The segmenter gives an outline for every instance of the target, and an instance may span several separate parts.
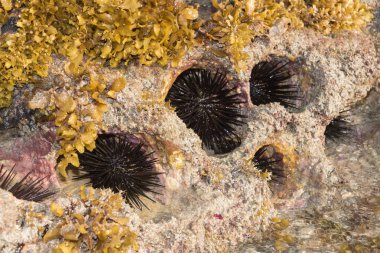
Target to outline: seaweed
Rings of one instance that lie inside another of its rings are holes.
[[[58,240],[58,244],[54,247],[52,252],[60,253],[67,252],[81,252],[86,249],[91,252],[127,252],[138,250],[137,235],[130,227],[130,217],[126,215],[125,205],[121,194],[114,194],[108,191],[96,191],[92,188],[85,188],[83,185],[80,190],[80,199],[70,204],[72,208],[63,206],[60,202],[56,201],[51,203],[50,208],[51,213],[56,217],[57,221],[56,225],[50,228],[44,236],[42,240],[46,243],[53,240]]]
[[[6,34],[0,45],[0,108],[10,106],[12,93],[16,84],[34,83],[35,78],[47,76],[53,53],[68,57],[70,63],[67,64],[66,69],[73,74],[80,74],[83,68],[82,64],[85,58],[95,59],[104,63],[108,62],[111,67],[116,67],[121,63],[128,64],[129,60],[138,59],[141,64],[148,65],[157,63],[163,66],[168,64],[177,65],[185,54],[186,50],[195,44],[195,30],[200,24],[193,21],[198,18],[197,7],[182,4],[175,4],[175,1],[147,0],[122,1],[116,0],[99,1],[93,0],[83,1],[67,0],[41,1],[16,1],[15,7],[11,5],[10,1],[3,0],[1,11],[3,23],[7,20],[8,13],[13,7],[18,9],[21,13],[17,24],[17,33]]]
[[[298,29],[304,27],[310,27],[322,33],[327,34],[344,30],[363,30],[373,17],[370,8],[359,0],[336,0],[332,1],[326,0],[321,1],[317,0],[313,0],[310,6],[303,0],[261,0],[255,1],[249,0],[223,1],[219,3],[217,0],[212,0],[212,4],[216,8],[216,12],[212,15],[210,27],[207,32],[208,37],[219,43],[219,45],[229,58],[237,72],[243,71],[247,67],[243,62],[248,58],[248,54],[244,49],[255,37],[266,35],[271,27],[277,22],[282,19],[286,19],[289,28]]]

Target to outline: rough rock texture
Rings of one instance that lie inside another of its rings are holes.
[[[190,66],[204,66],[227,69],[232,73],[232,68],[226,59],[217,59],[199,48],[190,52],[180,68],[144,67],[131,63],[123,73],[127,80],[127,87],[117,96],[104,120],[109,129],[114,132],[124,131],[140,135],[157,152],[158,170],[162,172],[161,181],[165,188],[161,190],[162,195],[154,196],[158,203],[147,203],[150,209],[137,213],[140,219],[138,237],[140,252],[272,252],[279,247],[270,231],[271,218],[277,215],[291,221],[287,232],[295,238],[289,245],[291,251],[330,252],[342,249],[352,249],[358,245],[376,252],[379,248],[380,158],[379,104],[380,98],[378,84],[380,73],[380,61],[376,46],[375,36],[356,32],[345,32],[329,37],[310,30],[289,31],[282,22],[272,28],[267,38],[256,39],[245,51],[251,56],[246,62],[247,70],[238,77],[231,74],[232,82],[241,86],[242,95],[248,100],[245,109],[247,117],[247,126],[241,130],[244,136],[242,145],[231,153],[223,156],[213,156],[204,151],[198,136],[179,119],[173,110],[163,103],[166,92],[177,75]],[[308,95],[306,108],[299,112],[291,112],[278,104],[254,106],[248,99],[250,71],[255,64],[266,59],[272,55],[290,57],[302,66],[302,81]],[[45,204],[36,204],[19,201],[1,190],[0,203],[0,248],[2,252],[13,252],[19,248],[24,252],[45,252],[50,248],[41,242],[37,230],[32,227],[51,223],[49,214],[38,224],[21,229],[19,223],[19,217],[24,215],[24,208],[47,210],[49,201]],[[46,172],[35,172],[49,175],[53,172],[55,148],[50,137],[51,126],[39,124],[27,137],[14,137],[1,132],[0,159],[18,163],[18,171],[32,170],[41,171],[46,163]],[[289,176],[283,185],[270,184],[256,175],[248,162],[260,146],[267,144],[279,144],[295,161],[295,165],[289,168]],[[371,124],[363,123],[358,129],[363,133],[357,145],[332,144],[325,145],[324,131],[329,122],[341,112],[350,108],[357,108],[358,115],[372,118]],[[184,154],[183,166],[177,167],[170,163],[169,151],[174,149]],[[18,123],[17,129],[22,132],[23,123]],[[48,140],[46,146],[34,144]]]

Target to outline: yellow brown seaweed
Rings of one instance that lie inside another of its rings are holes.
[[[308,9],[309,19],[311,20],[310,25],[313,28],[325,34],[336,32],[342,30],[362,30],[372,20],[373,16],[369,7],[369,6],[363,3],[359,0],[314,0],[311,7]]]
[[[169,1],[155,0],[137,0],[131,1],[109,0],[100,1],[94,0],[79,1],[69,0],[58,0],[52,1],[35,0],[31,1],[16,1],[16,8],[23,4],[17,25],[18,29],[16,33],[4,35],[0,45],[0,108],[10,105],[12,91],[15,85],[32,82],[35,77],[43,77],[47,76],[53,53],[68,57],[69,62],[65,69],[74,74],[81,74],[83,58],[95,58],[103,62],[108,61],[111,67],[116,67],[122,62],[126,64],[133,59],[139,59],[141,64],[150,65],[154,63],[166,65],[170,62],[174,66],[180,62],[187,49],[193,46],[195,42],[195,30],[199,24],[193,21],[198,18],[197,8],[183,4],[175,4],[174,0]],[[3,0],[0,14],[4,23],[8,10],[12,9],[10,1]]]
[[[78,153],[82,153],[86,150],[94,150],[95,144],[99,130],[106,130],[103,120],[103,115],[109,108],[107,98],[115,98],[117,93],[124,89],[126,85],[126,80],[122,75],[112,80],[108,80],[104,75],[98,74],[92,71],[95,67],[88,63],[87,69],[83,74],[81,83],[76,83],[75,79],[68,82],[61,83],[63,89],[53,89],[49,91],[38,93],[29,103],[29,107],[33,109],[41,109],[47,114],[54,116],[54,121],[57,128],[57,137],[60,147],[58,154],[61,158],[58,163],[57,168],[61,175],[67,177],[66,169],[69,164],[75,167],[79,167]]]
[[[109,192],[99,191],[82,186],[80,192],[80,201],[73,203],[71,208],[62,208],[58,202],[53,202],[51,206],[51,212],[58,218],[57,225],[51,228],[45,235],[43,239],[46,243],[50,241],[58,239],[58,244],[53,248],[53,252],[59,253],[74,252],[81,252],[81,248],[85,247],[92,252],[126,252],[129,250],[138,251],[138,246],[136,240],[138,235],[129,227],[130,219],[125,217],[124,208],[125,204],[121,195]],[[76,212],[76,206],[85,206],[86,210],[81,213]],[[57,212],[57,210],[64,210],[64,212]]]
[[[314,29],[325,34],[342,30],[363,30],[373,17],[369,7],[358,0],[337,0],[331,1],[327,0],[321,1],[317,0],[313,0],[309,7],[304,0],[249,0],[225,1],[212,0],[212,4],[218,10],[212,15],[211,22],[212,22],[211,29],[207,32],[208,37],[217,42],[222,46],[223,50],[229,57],[237,73],[245,68],[244,60],[248,58],[248,54],[244,50],[254,37],[264,35],[278,21],[285,18],[288,22],[289,27],[297,29],[306,26]]]
[[[9,13],[16,9],[20,12],[17,32],[1,35],[0,50],[0,108],[10,105],[15,84],[33,83],[36,78],[48,76],[53,54],[66,56],[69,61],[65,66],[65,72],[74,76],[80,76],[87,72],[85,60],[89,59],[103,63],[107,62],[113,68],[121,63],[126,64],[131,60],[136,59],[142,64],[178,65],[187,50],[196,44],[195,33],[202,23],[196,21],[198,14],[197,7],[191,6],[171,0],[135,0],[131,1],[113,0],[91,0],[79,1],[71,0],[31,1],[19,0],[15,1],[1,0],[0,21],[5,22]],[[248,56],[244,49],[254,37],[266,34],[269,28],[282,18],[288,19],[291,26],[297,28],[308,26],[327,34],[344,29],[351,30],[363,29],[373,16],[369,7],[358,0],[313,1],[309,6],[302,0],[270,1],[258,0],[238,0],[234,2],[211,0],[217,11],[212,15],[211,28],[208,32],[208,37],[219,43],[232,62],[238,72],[246,67],[244,63]],[[102,116],[108,109],[105,97],[113,98],[125,85],[124,79],[116,80],[109,89],[105,90],[105,84],[96,79],[96,73],[91,76],[90,84],[80,90],[89,95],[90,103],[86,104],[85,109],[77,104],[77,99],[64,91],[57,92],[50,111],[55,114],[55,122],[58,127],[58,139],[62,148],[58,153],[65,158],[59,162],[58,168],[62,175],[66,175],[65,170],[68,164],[79,166],[77,152],[94,149],[98,130],[103,129]],[[74,86],[65,88],[72,90],[78,89]],[[87,115],[91,120],[83,120]]]

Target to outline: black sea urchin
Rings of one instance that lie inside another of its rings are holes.
[[[230,88],[225,74],[219,72],[213,73],[207,70],[194,68],[187,70],[180,74],[169,91],[165,100],[169,102],[174,107],[178,117],[182,119],[186,126],[194,130],[202,140],[203,144],[206,148],[211,150],[216,154],[222,154],[230,152],[241,144],[241,139],[237,132],[236,127],[243,125],[243,116],[241,112],[240,106],[242,102],[236,88]]]
[[[26,175],[19,181],[15,183],[13,182],[16,175],[14,170],[14,166],[11,170],[5,170],[3,165],[1,165],[0,170],[0,188],[7,191],[11,192],[16,198],[31,201],[39,202],[52,195],[55,194],[55,191],[47,189],[43,187],[43,182],[44,178],[36,179],[30,179],[30,172]]]
[[[325,133],[325,137],[330,140],[335,142],[340,141],[347,141],[352,139],[355,130],[355,126],[350,118],[346,115],[340,115],[335,118],[326,126]]]
[[[275,181],[276,182],[281,182],[281,180],[285,177],[284,168],[283,156],[281,153],[277,152],[275,148],[270,145],[266,145],[262,147],[256,152],[252,161],[254,165],[259,171],[264,172],[266,171],[271,172],[271,180]]]
[[[1,29],[1,33],[4,34],[8,32],[10,33],[14,33],[17,32],[17,24],[18,18],[15,16],[11,16],[7,21],[7,22],[2,25],[0,31]]]
[[[152,153],[146,153],[142,143],[132,143],[127,135],[115,134],[100,134],[96,141],[96,148],[92,151],[87,151],[79,155],[80,167],[82,174],[74,178],[77,179],[89,179],[94,188],[109,188],[114,192],[121,192],[125,200],[131,205],[141,209],[145,205],[139,197],[142,196],[153,201],[155,201],[145,194],[149,192],[157,193],[152,189],[160,185],[158,176],[160,173],[154,171],[154,165],[156,161],[152,156]]]
[[[300,103],[303,99],[299,85],[291,82],[290,83],[292,75],[288,69],[288,63],[278,60],[271,61],[263,61],[254,66],[251,73],[250,82],[250,95],[252,103],[256,105],[266,104],[274,102],[278,102],[282,105],[287,108],[299,109],[302,103]]]

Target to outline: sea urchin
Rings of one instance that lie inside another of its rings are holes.
[[[144,148],[142,143],[133,143],[127,135],[117,134],[100,134],[96,141],[96,148],[92,151],[87,151],[79,155],[81,174],[74,178],[78,180],[83,179],[90,179],[90,182],[94,188],[110,188],[114,193],[121,192],[125,200],[131,205],[141,209],[145,205],[139,197],[142,196],[154,202],[155,201],[145,194],[151,192],[156,193],[152,188],[160,186],[158,175],[161,173],[153,171],[156,160],[152,157],[152,153],[147,153]]]
[[[259,171],[264,172],[266,171],[271,173],[271,180],[275,181],[276,182],[281,182],[281,181],[285,176],[284,167],[283,156],[281,153],[277,152],[275,148],[270,145],[266,145],[262,147],[256,152],[252,161],[254,165]]]
[[[213,73],[209,70],[193,68],[195,69],[189,69],[180,74],[169,91],[165,100],[169,102],[174,107],[179,118],[181,118],[188,128],[193,129],[201,139],[205,148],[211,150],[216,154],[222,154],[230,152],[241,144],[241,139],[237,132],[236,127],[243,125],[243,116],[241,112],[240,106],[242,102],[236,88],[229,88],[228,81],[226,75],[219,72]]]
[[[16,198],[31,201],[39,202],[50,196],[54,195],[55,191],[43,187],[43,180],[46,178],[41,178],[32,180],[30,177],[31,172],[30,172],[17,182],[14,183],[14,178],[16,177],[16,173],[14,170],[15,166],[9,170],[4,169],[4,165],[1,165],[0,170],[0,188],[4,190],[8,191],[13,194]]]
[[[299,85],[291,82],[292,75],[288,69],[288,63],[280,60],[273,60],[271,61],[263,61],[255,65],[251,72],[250,83],[250,95],[252,103],[256,105],[266,104],[274,102],[278,102],[282,105],[287,108],[299,109],[302,103],[300,103],[303,99]]]
[[[342,114],[333,119],[326,127],[325,132],[325,138],[334,142],[352,140],[351,136],[352,137],[354,133],[354,130],[355,126],[352,121],[348,115]]]

